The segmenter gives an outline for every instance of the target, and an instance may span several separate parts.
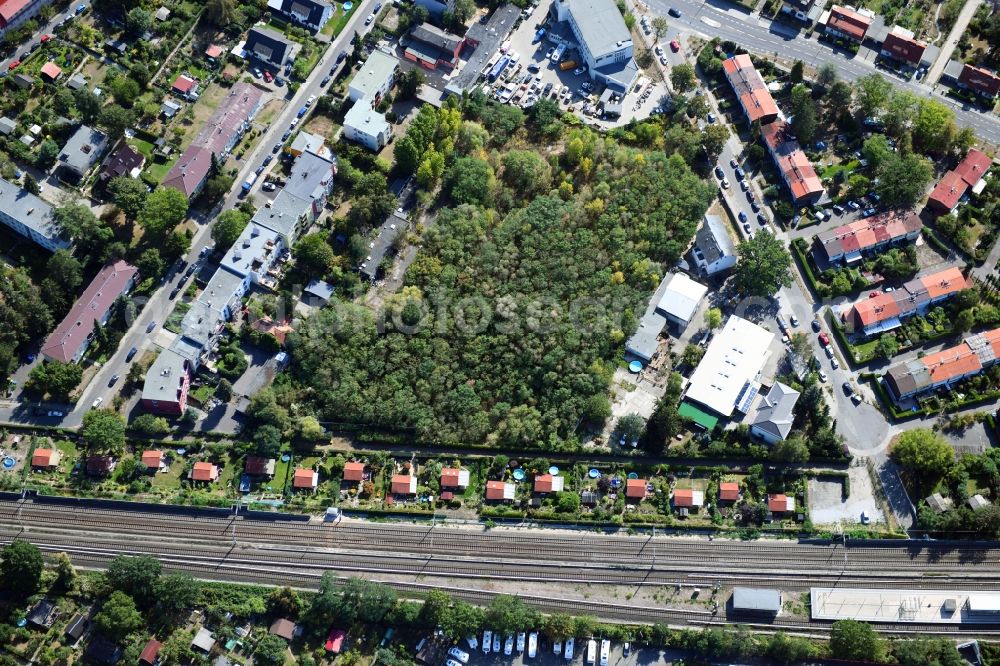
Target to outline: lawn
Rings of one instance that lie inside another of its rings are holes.
[[[283,492],[290,474],[291,460],[287,462],[282,460],[280,454],[276,461],[275,468],[275,473],[272,481],[268,484],[272,492],[281,493]]]
[[[152,479],[152,488],[159,490],[176,490],[180,488],[181,482],[181,478],[185,468],[184,460],[181,458],[176,458],[166,471],[158,472]]]
[[[146,168],[145,172],[149,178],[157,183],[161,182],[165,177],[179,157],[179,155],[162,162],[152,161]]]
[[[128,143],[132,147],[142,154],[147,160],[151,160],[156,146],[151,142],[134,136]]]
[[[859,168],[860,164],[859,160],[851,160],[849,162],[831,165],[822,169],[819,175],[823,179],[834,178],[840,171],[847,171],[848,174]]]
[[[337,8],[337,12],[328,22],[321,31],[322,34],[333,38],[340,34],[353,14],[357,9],[359,2],[354,2],[351,10],[347,12],[343,12],[342,7]]]

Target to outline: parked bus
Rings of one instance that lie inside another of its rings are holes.
[[[500,59],[490,72],[488,78],[490,82],[496,81],[510,62],[510,57],[505,56]]]

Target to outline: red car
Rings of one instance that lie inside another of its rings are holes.
[[[675,39],[670,42],[670,48],[671,48],[673,52],[678,52],[680,48],[680,46],[679,41]]]
[[[830,346],[830,341],[828,335],[825,333],[820,333],[818,337],[818,338],[822,345],[826,346]]]
[[[44,44],[45,43],[53,38],[53,35],[49,34],[45,34],[40,38],[40,42]]]
[[[19,60],[13,60],[8,66],[8,70],[13,70],[18,67],[21,63],[21,61]]]
[[[272,81],[273,77],[270,72],[265,70],[263,74],[263,76],[266,82],[270,83]]]

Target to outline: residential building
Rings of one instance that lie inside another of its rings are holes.
[[[290,58],[292,50],[292,43],[280,33],[269,28],[256,26],[249,30],[244,47],[245,55],[257,64],[276,69],[281,69]]]
[[[414,27],[409,35],[409,40],[405,47],[404,56],[407,60],[413,61],[430,70],[435,70],[442,67],[450,70],[459,64],[459,55],[465,42],[462,37],[445,31],[429,23],[424,22]]]
[[[912,67],[920,67],[927,47],[926,43],[915,39],[912,31],[897,25],[891,28],[882,43],[880,51],[881,56]]]
[[[582,63],[587,65],[590,78],[620,93],[628,92],[638,75],[638,67],[633,57],[634,51],[631,33],[625,23],[624,18],[613,0],[555,0],[550,10],[559,22],[567,22],[575,38]]]
[[[724,417],[728,417],[736,410],[744,414],[748,412],[760,388],[760,375],[770,356],[770,346],[774,339],[774,333],[733,314],[714,336],[697,368],[692,375],[686,393],[686,400],[695,402]]]
[[[692,252],[694,263],[703,274],[709,277],[728,271],[735,266],[738,257],[735,244],[729,234],[727,226],[719,216],[706,213],[703,224],[697,231]]]
[[[741,499],[741,495],[739,483],[735,482],[720,482],[719,487],[719,501],[730,503],[739,501]]]
[[[748,123],[758,122],[765,124],[777,119],[779,111],[763,79],[754,66],[749,55],[745,54],[740,54],[727,59],[723,63],[723,70],[738,99]]]
[[[323,28],[333,15],[334,9],[332,5],[324,0],[268,0],[268,6],[273,14],[292,22],[306,29],[315,34]]]
[[[468,470],[457,468],[444,468],[441,470],[440,483],[441,488],[453,488],[463,489],[468,487],[470,480],[470,475]]]
[[[676,489],[673,492],[672,501],[674,508],[696,509],[702,507],[704,503],[704,492],[700,490],[686,489]]]
[[[137,281],[139,270],[120,259],[105,266],[87,287],[64,318],[47,338],[41,348],[41,354],[46,360],[67,363],[79,361],[88,347],[97,326],[104,326],[110,317],[117,298],[127,295]]]
[[[89,621],[85,614],[81,613],[77,613],[73,615],[63,634],[69,639],[69,645],[75,645],[85,633],[89,625]]]
[[[940,492],[936,492],[926,498],[925,501],[934,513],[939,514],[943,513],[949,510],[953,507],[953,500],[950,498],[942,496]]]
[[[298,157],[304,152],[311,152],[320,156],[328,158],[332,155],[331,151],[325,146],[325,138],[318,134],[301,131],[295,137],[290,145],[285,148],[285,152],[293,157]]]
[[[247,457],[245,462],[244,471],[249,476],[272,478],[275,472],[276,460],[273,458],[269,458],[262,456],[253,455]]]
[[[861,44],[864,40],[867,32],[873,23],[874,15],[870,10],[862,9],[857,9],[847,6],[835,5],[821,17],[820,23],[824,25],[826,34],[836,38],[844,39]]]
[[[799,392],[780,382],[776,382],[767,393],[761,396],[755,415],[751,423],[751,433],[759,437],[769,444],[773,445],[787,438],[792,428],[794,420],[794,407],[799,397]]]
[[[489,501],[513,501],[515,494],[515,488],[514,484],[500,481],[487,481],[486,488],[486,499]]]
[[[318,485],[318,471],[310,469],[299,468],[295,470],[293,477],[293,488],[299,490],[315,490]]]
[[[201,627],[191,643],[191,648],[206,654],[210,653],[216,643],[213,633],[205,627]]]
[[[651,304],[641,319],[635,332],[626,342],[625,350],[627,354],[647,363],[652,361],[660,349],[661,335],[668,319],[656,309],[655,304]]]
[[[58,157],[58,165],[78,179],[83,178],[94,163],[98,160],[106,145],[108,136],[99,130],[91,128],[85,125],[81,125],[64,146]]]
[[[628,478],[626,481],[625,495],[627,499],[634,500],[641,500],[645,498],[648,492],[647,481],[644,479],[636,479]]]
[[[685,329],[695,315],[702,300],[708,291],[707,287],[693,280],[683,273],[668,274],[666,288],[655,308],[664,315],[667,320],[676,324],[681,331]]]
[[[278,232],[251,221],[246,227],[224,256],[219,265],[221,270],[227,270],[244,278],[243,293],[248,289],[250,284],[276,284],[276,277],[269,277],[285,246],[282,236]],[[271,210],[262,207],[262,211]]]
[[[141,453],[141,463],[149,471],[154,473],[160,470],[164,465],[164,455],[163,451],[155,450],[146,450]]]
[[[969,90],[989,100],[995,99],[1000,93],[1000,76],[985,68],[966,63],[950,60],[943,73],[943,78],[948,79],[960,88]]]
[[[344,117],[344,138],[361,144],[370,150],[377,152],[384,148],[392,137],[392,127],[386,120],[384,114],[378,112],[368,105],[367,101],[363,100],[354,104]]]
[[[972,148],[954,169],[946,172],[929,196],[927,206],[937,214],[946,214],[955,210],[959,202],[969,189],[976,191],[980,189],[979,184],[988,171],[992,163],[991,158],[980,150]]]
[[[138,178],[145,163],[145,157],[138,151],[123,142],[119,147],[108,156],[103,163],[99,179],[106,182],[121,176],[128,176],[134,178]]]
[[[409,474],[399,474],[393,476],[391,480],[391,493],[398,495],[415,495],[417,491],[417,477]]]
[[[31,467],[38,469],[49,469],[57,467],[62,457],[62,453],[59,449],[43,448],[37,448],[32,452]]]
[[[239,81],[231,88],[229,93],[162,181],[162,185],[180,190],[190,199],[199,193],[211,171],[213,157],[222,163],[247,130],[263,104],[263,92],[251,84]]]
[[[68,249],[72,246],[69,239],[55,220],[52,207],[41,199],[18,186],[0,178],[0,221],[15,232],[51,252],[61,249]]]
[[[783,514],[795,511],[795,498],[787,496],[784,494],[769,494],[767,497],[767,505],[770,512],[774,514]]]
[[[0,5],[0,36],[11,30],[16,29],[35,16],[45,7],[50,4],[52,0],[1,0]]]
[[[889,293],[880,292],[876,296],[859,300],[841,316],[850,332],[871,336],[898,328],[908,318],[918,314],[924,314],[934,305],[969,287],[969,283],[957,267],[952,267],[936,273],[908,281],[901,287]]]
[[[254,225],[271,232],[268,236],[275,238],[276,242],[282,249],[291,247],[305,226],[307,221],[313,220],[313,202],[309,199],[301,198],[284,189],[267,205],[258,209],[248,226]],[[321,200],[325,202],[325,193]]]
[[[213,463],[202,461],[194,463],[193,467],[190,473],[191,480],[195,482],[200,482],[213,483],[219,478],[219,467]]]
[[[393,86],[399,71],[399,62],[397,58],[376,48],[369,56],[358,72],[349,83],[349,96],[352,101],[357,102],[363,99],[368,99],[373,107],[378,105],[382,98]],[[447,41],[460,38],[450,37],[441,38]]]
[[[549,474],[535,475],[533,486],[534,493],[542,493],[559,492],[563,490],[565,479],[561,476]]]
[[[161,112],[167,119],[173,118],[182,108],[181,104],[170,99],[165,99],[161,105]]]
[[[310,152],[304,152],[293,164],[282,193],[293,195],[308,203],[307,208],[309,220],[314,220],[319,217],[326,203],[326,199],[332,190],[337,171],[335,158],[325,158]],[[294,234],[298,231],[297,224],[286,218],[280,220],[273,220],[273,224],[283,224],[282,228],[271,227],[280,232],[286,239],[286,245],[292,244]]]
[[[1000,328],[998,328],[968,336],[958,345],[900,363],[890,368],[883,377],[884,383],[892,396],[898,401],[939,389],[948,389],[961,380],[978,374],[996,364],[1000,356]]]
[[[312,278],[303,291],[303,300],[307,301],[310,305],[321,307],[328,304],[335,292],[334,286],[327,282]]]
[[[179,416],[185,412],[186,400],[190,382],[190,374],[194,369],[189,359],[170,349],[164,349],[157,357],[147,372],[142,391],[141,401],[144,409],[151,412],[168,415]]]
[[[880,213],[822,232],[815,237],[818,253],[827,263],[834,264],[838,263],[851,264],[861,261],[864,256],[879,252],[893,246],[915,241],[919,236],[923,226],[918,214],[911,210],[894,210]]]
[[[792,137],[788,124],[781,119],[761,126],[761,132],[768,150],[776,167],[791,195],[792,201],[796,206],[814,204],[821,200],[825,192],[820,180],[811,163],[797,142]]]
[[[205,57],[214,62],[221,57],[222,57],[225,51],[222,47],[216,44],[210,44],[205,50]]]
[[[361,462],[347,462],[344,467],[342,479],[343,481],[360,482],[364,480],[365,470],[365,464]]]
[[[172,91],[180,96],[192,101],[198,99],[198,81],[188,74],[182,73],[177,76],[171,87]]]
[[[8,136],[13,133],[16,129],[16,121],[10,118],[6,117],[2,117],[0,120],[0,134],[3,134],[4,136]]]
[[[747,614],[757,614],[769,616],[777,616],[782,609],[781,591],[771,589],[760,589],[740,587],[734,587],[731,599],[732,610],[736,613]]]

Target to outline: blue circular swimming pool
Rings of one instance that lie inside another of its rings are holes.
[[[16,463],[15,459],[8,456],[3,459],[2,464],[3,469],[12,469]]]

